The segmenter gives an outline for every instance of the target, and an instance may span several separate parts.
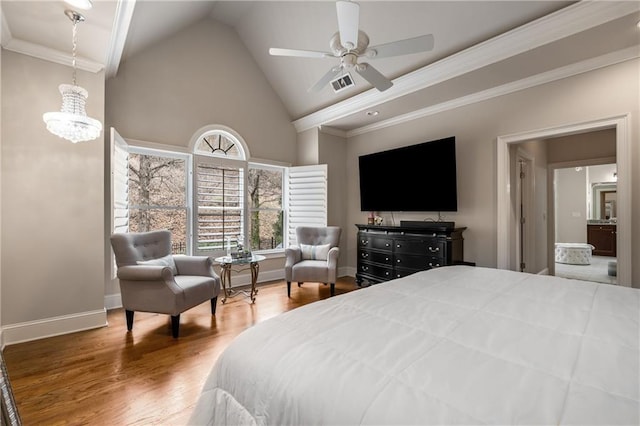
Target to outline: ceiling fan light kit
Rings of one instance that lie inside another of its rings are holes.
[[[61,111],[57,112],[48,112],[43,115],[43,120],[46,124],[47,129],[53,134],[60,137],[68,140],[74,143],[85,141],[93,140],[99,137],[102,130],[102,125],[100,121],[87,116],[85,106],[88,93],[84,88],[76,85],[76,51],[77,43],[76,39],[77,27],[77,23],[85,20],[84,16],[77,12],[70,10],[66,10],[65,13],[73,23],[73,44],[72,63],[73,71],[72,84],[60,84],[59,89],[62,96],[62,104]]]
[[[378,90],[382,92],[393,86],[393,82],[368,63],[359,63],[358,58],[363,57],[371,59],[390,57],[424,52],[432,50],[434,46],[434,38],[431,34],[369,47],[369,36],[363,31],[359,30],[359,4],[351,1],[339,0],[336,3],[338,26],[339,31],[332,36],[329,43],[331,52],[325,52],[277,48],[270,48],[269,53],[274,56],[281,56],[311,58],[340,58],[340,64],[330,69],[309,91],[318,91],[322,89],[329,83],[337,93],[347,87],[341,87],[337,91],[334,83],[339,84],[346,71],[353,70]],[[350,75],[351,86],[356,85]]]

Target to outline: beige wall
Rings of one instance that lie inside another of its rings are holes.
[[[587,227],[586,188],[587,184],[586,177],[586,169],[582,167],[578,168],[570,167],[555,170],[555,223],[556,235],[555,242],[568,243],[587,243]]]
[[[584,160],[589,160],[612,157],[616,157],[616,134],[615,129],[606,129],[603,130],[573,135],[549,139],[547,139],[548,159],[548,163],[559,163]]]
[[[77,144],[58,138],[47,131],[42,119],[43,112],[60,110],[61,102],[58,84],[71,82],[71,68],[8,51],[2,51],[2,154],[1,158],[2,246],[2,323],[4,327],[37,320],[68,316],[104,310],[103,249],[103,176],[104,170],[103,139]],[[104,121],[104,75],[79,71],[78,83],[88,90],[87,113],[100,121]]]
[[[318,132],[318,156],[319,164],[327,164],[328,168],[328,225],[342,227],[342,232],[340,242],[340,247],[345,248],[346,246],[348,227],[353,225],[346,222],[346,213],[344,207],[346,205],[347,195],[345,183],[346,181],[346,159],[347,143],[345,138],[321,132]],[[347,258],[344,248],[339,257],[339,267],[347,265]]]
[[[632,182],[640,182],[640,151],[638,142],[640,135],[638,126],[640,61],[633,60],[525,90],[419,119],[406,123],[350,138],[348,142],[347,159],[348,193],[355,195],[349,197],[347,204],[349,224],[366,222],[366,213],[360,211],[358,197],[358,181],[357,160],[359,155],[454,135],[457,139],[458,185],[459,208],[457,213],[447,215],[447,219],[469,228],[465,232],[465,260],[474,261],[480,266],[496,267],[497,263],[496,184],[496,137],[505,135],[616,116],[623,113],[631,113]],[[348,234],[348,264],[356,268],[356,229]],[[633,265],[640,265],[640,226],[633,226]],[[434,214],[395,214],[396,224],[400,219],[434,217]],[[632,199],[632,217],[640,217],[640,195]],[[633,269],[633,282],[640,285],[640,266]],[[416,188],[417,195],[428,194],[428,187]],[[638,188],[633,187],[632,194],[638,194]]]
[[[252,157],[294,163],[296,159],[296,132],[280,100],[234,31],[212,20],[206,19],[169,39],[164,40],[122,64],[116,77],[107,81],[106,113],[108,126],[114,126],[125,139],[134,139],[186,147],[194,133],[203,126],[217,124],[231,127],[246,141]]]
[[[299,166],[312,165],[319,164],[319,160],[318,156],[319,150],[319,132],[315,127],[306,131],[297,134],[297,148],[296,165]]]

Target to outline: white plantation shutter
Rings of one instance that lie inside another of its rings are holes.
[[[111,159],[112,216],[112,232],[117,233],[128,232],[129,228],[129,211],[128,204],[129,200],[128,175],[129,168],[128,163],[129,153],[127,144],[114,128],[111,128],[111,138],[112,142]]]
[[[244,167],[214,163],[196,156],[195,166],[194,181],[196,207],[194,220],[196,233],[195,244],[195,253],[202,255],[221,255],[229,241],[234,249],[239,239],[244,236]]]
[[[290,167],[287,171],[286,188],[287,222],[287,231],[288,245],[292,245],[297,244],[296,233],[295,231],[297,226],[327,226],[327,165],[315,165],[311,166]]]

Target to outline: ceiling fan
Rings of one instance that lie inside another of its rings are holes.
[[[330,39],[331,52],[326,52],[277,48],[270,48],[269,53],[274,56],[282,56],[312,58],[340,58],[340,64],[331,68],[309,91],[319,91],[332,80],[346,70],[353,69],[381,92],[391,87],[393,83],[372,66],[365,62],[357,62],[362,57],[371,59],[378,58],[384,58],[428,51],[432,50],[434,45],[434,38],[431,34],[369,47],[369,38],[364,31],[359,30],[359,4],[351,1],[339,0],[335,3],[337,8],[338,31]]]

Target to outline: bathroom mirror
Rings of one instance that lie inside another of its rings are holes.
[[[601,183],[596,183],[592,184],[591,192],[592,196],[591,203],[591,219],[602,220],[615,220],[617,216],[616,206],[617,202],[617,186],[616,182],[605,182]]]

